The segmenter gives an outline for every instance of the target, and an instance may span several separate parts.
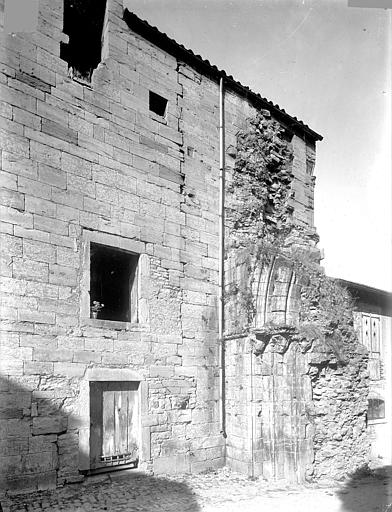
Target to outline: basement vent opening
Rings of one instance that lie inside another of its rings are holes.
[[[138,255],[119,249],[94,243],[90,243],[90,317],[105,320],[130,322],[135,323],[138,321],[138,288],[137,277]]]
[[[64,0],[64,9],[63,32],[69,36],[69,43],[61,43],[60,52],[60,57],[68,63],[70,74],[73,78],[85,81],[90,82],[93,70],[97,67],[101,60],[103,33],[106,8],[106,0]]]
[[[166,113],[167,106],[168,100],[161,96],[151,91],[149,91],[149,110],[162,117],[165,117]]]

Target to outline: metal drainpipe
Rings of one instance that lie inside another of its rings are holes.
[[[226,427],[226,415],[225,392],[225,351],[224,328],[224,287],[225,281],[224,277],[225,235],[225,137],[224,114],[224,84],[223,77],[220,78],[219,103],[220,116],[219,123],[219,215],[219,307],[218,330],[220,353],[220,389],[221,411],[221,432],[224,438],[227,438]]]
[[[250,450],[251,448],[251,477],[254,478],[255,474],[254,440],[255,436],[255,414],[254,391],[254,355],[253,350],[249,350],[250,358],[250,392],[251,398],[250,402],[251,402],[250,408],[251,414],[251,445]]]

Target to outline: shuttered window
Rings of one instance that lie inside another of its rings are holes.
[[[379,380],[381,377],[381,361],[380,356],[381,351],[380,328],[380,318],[378,315],[366,314],[362,314],[362,342],[369,351],[369,375],[372,380]]]

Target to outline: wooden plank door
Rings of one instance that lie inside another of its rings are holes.
[[[133,463],[136,466],[139,455],[139,419],[138,382],[95,382],[90,384],[90,416],[91,420],[90,439],[90,460],[92,469],[102,467]]]

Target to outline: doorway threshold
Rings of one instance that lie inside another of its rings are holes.
[[[110,473],[114,473],[122,471],[127,471],[131,472],[135,474],[142,474],[144,475],[148,473],[141,470],[132,463],[128,463],[130,464],[125,464],[113,466],[109,466],[103,467],[82,471],[83,475],[87,477],[97,475]]]

